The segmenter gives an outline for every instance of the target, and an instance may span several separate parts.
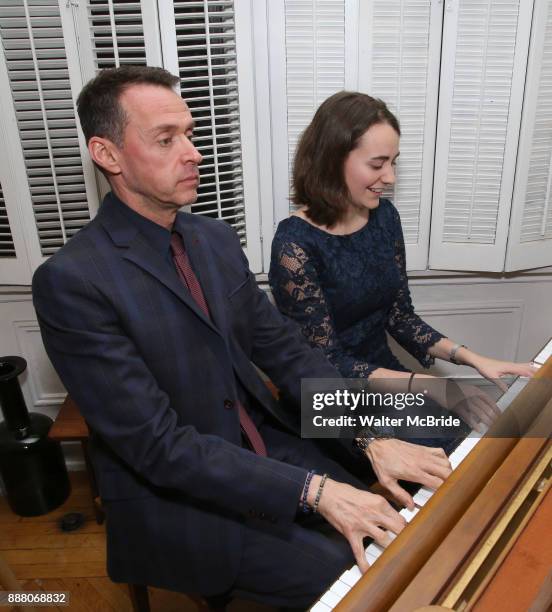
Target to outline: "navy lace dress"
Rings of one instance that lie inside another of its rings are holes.
[[[378,207],[370,212],[370,219],[362,229],[345,236],[336,236],[318,228],[297,216],[290,217],[279,224],[273,241],[269,278],[273,296],[281,312],[299,323],[304,334],[313,346],[319,346],[344,378],[368,377],[375,368],[408,371],[392,353],[387,342],[386,331],[426,368],[434,362],[427,350],[444,336],[426,323],[414,312],[406,274],[404,242],[399,214],[391,202],[382,198]],[[437,438],[405,438],[411,443],[442,447],[449,455],[462,439],[444,436]],[[440,410],[435,404],[433,411]]]
[[[398,212],[389,200],[381,199],[379,207],[371,211],[369,221],[363,228],[349,235],[333,235],[315,227],[300,217],[292,216],[280,222],[273,242],[269,281],[276,304],[282,313],[298,322],[310,343],[323,349],[329,359],[342,375],[349,378],[366,377],[377,367],[407,371],[391,352],[386,337],[386,331],[426,368],[433,362],[427,350],[444,336],[425,323],[414,311],[407,282],[404,241]]]

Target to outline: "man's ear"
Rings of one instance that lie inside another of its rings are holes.
[[[100,137],[94,136],[88,141],[88,149],[91,157],[94,162],[110,174],[120,174],[121,170],[119,163],[119,150],[117,146],[108,139]]]

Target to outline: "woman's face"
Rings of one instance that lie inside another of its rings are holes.
[[[384,189],[395,183],[395,163],[399,153],[399,135],[388,123],[379,123],[370,127],[361,137],[356,148],[349,153],[344,164],[344,179],[350,195],[352,206],[361,209],[375,209],[379,204],[379,199]]]

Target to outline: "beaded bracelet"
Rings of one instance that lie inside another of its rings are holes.
[[[303,513],[308,514],[311,510],[311,509],[307,502],[307,497],[310,483],[315,472],[314,470],[310,470],[307,475],[304,486],[302,494],[300,503],[300,507]]]
[[[312,509],[314,513],[318,513],[318,507],[320,499],[322,494],[323,488],[328,477],[328,473],[325,473],[322,477],[318,490]]]

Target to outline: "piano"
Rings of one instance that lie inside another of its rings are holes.
[[[552,424],[552,338],[532,360],[539,369],[532,380],[517,378],[496,404],[506,417],[513,415],[526,433],[523,437],[493,437],[472,432],[450,456],[453,472],[437,491],[421,487],[414,497],[416,507],[412,512],[405,508],[401,512],[408,524],[400,535],[390,534],[393,540],[385,550],[372,542],[365,550],[370,569],[362,576],[357,564],[344,572],[310,608],[311,612],[384,612],[409,612],[430,609],[494,612],[498,610],[523,610],[546,611],[552,609],[552,504],[551,477],[552,445],[550,439]],[[523,573],[522,558],[527,559],[528,549],[532,566]]]

